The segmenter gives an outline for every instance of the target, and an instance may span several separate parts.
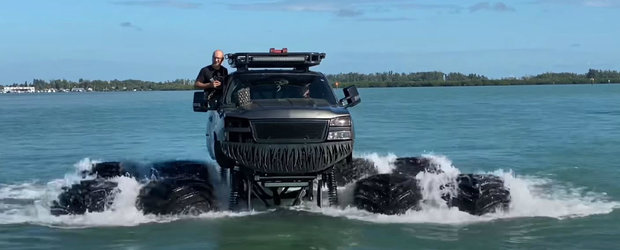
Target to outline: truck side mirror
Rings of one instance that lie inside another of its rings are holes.
[[[344,98],[340,100],[340,104],[344,106],[345,108],[352,107],[360,103],[361,102],[361,98],[360,97],[357,89],[356,86],[350,86],[343,89],[344,94]]]
[[[206,112],[210,110],[216,110],[218,102],[217,103],[217,98],[211,98],[211,101],[207,98],[211,93],[212,92],[197,91],[195,92],[194,93],[193,104],[193,108],[194,112]]]
[[[207,104],[206,101],[206,93],[203,91],[196,91],[195,93],[194,91],[193,104],[193,108],[194,112],[207,112],[208,110]]]

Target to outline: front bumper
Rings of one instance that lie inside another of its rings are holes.
[[[353,145],[353,141],[344,141],[304,144],[270,144],[227,142],[222,142],[222,150],[227,156],[236,161],[242,166],[250,168],[258,172],[273,174],[309,174],[321,172],[347,157],[352,153]]]

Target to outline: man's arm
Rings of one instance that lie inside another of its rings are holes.
[[[195,81],[195,88],[198,89],[205,89],[214,88],[213,82],[210,81],[211,76],[210,76],[209,72],[206,67],[201,69]]]
[[[198,80],[196,80],[195,83],[195,88],[200,89],[205,89],[214,88],[214,83],[209,82],[205,83],[202,82]]]

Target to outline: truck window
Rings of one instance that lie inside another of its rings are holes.
[[[327,81],[324,77],[317,75],[275,75],[253,74],[239,75],[230,82],[229,90],[226,99],[228,103],[244,104],[256,100],[291,99],[316,99],[325,101],[331,105],[336,105],[336,99]]]

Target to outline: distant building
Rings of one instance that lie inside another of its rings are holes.
[[[35,87],[10,87],[4,86],[1,91],[1,93],[34,93],[35,91]]]
[[[40,90],[37,92],[48,93],[54,93],[58,91],[54,88],[49,88],[47,89]]]

